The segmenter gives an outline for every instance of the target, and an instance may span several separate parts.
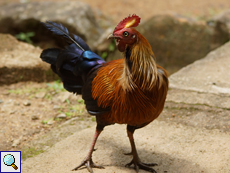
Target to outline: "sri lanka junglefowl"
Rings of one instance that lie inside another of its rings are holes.
[[[52,70],[60,76],[66,90],[73,93],[82,94],[88,113],[96,117],[97,126],[92,145],[87,155],[80,165],[72,170],[76,170],[85,165],[89,172],[93,172],[92,168],[104,168],[95,164],[92,159],[92,154],[94,150],[94,146],[98,137],[103,130],[105,126],[116,123],[123,124],[127,124],[127,133],[131,146],[131,154],[134,158],[126,166],[134,165],[135,170],[143,169],[152,172],[157,172],[149,166],[154,166],[157,164],[151,163],[149,164],[141,162],[136,149],[133,136],[134,131],[147,125],[159,116],[163,109],[168,89],[168,80],[167,73],[163,68],[156,64],[156,60],[150,45],[144,36],[142,36],[135,28],[140,22],[140,17],[134,14],[122,20],[115,28],[112,34],[108,38],[116,39],[116,46],[121,53],[122,51],[123,59],[114,60],[106,63],[101,57],[91,51],[88,45],[79,37],[75,35],[70,36],[68,30],[63,25],[48,21],[44,25],[56,35],[63,37],[68,45],[62,49],[56,48],[52,48],[44,50],[41,55],[41,59],[51,64]]]

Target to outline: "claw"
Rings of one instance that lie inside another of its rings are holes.
[[[85,166],[86,166],[87,170],[91,173],[93,173],[92,167],[93,168],[105,169],[103,168],[105,167],[96,164],[91,160],[93,159],[84,159],[81,164],[76,167],[77,168],[72,169],[72,171],[78,170],[80,167]]]
[[[157,173],[153,168],[149,167],[150,166],[157,166],[157,164],[155,163],[143,163],[139,161],[140,162],[135,162],[133,159],[131,162],[125,165],[125,167],[130,167],[133,163],[134,167],[134,168],[136,171],[137,172],[140,170],[138,169],[142,169],[150,172]]]
[[[124,155],[132,155],[132,152],[128,152],[130,153],[124,153]]]
[[[139,173],[139,166],[138,165],[134,165],[134,167],[137,173],[138,171]]]

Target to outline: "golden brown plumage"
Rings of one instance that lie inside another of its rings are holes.
[[[111,107],[111,111],[103,115],[102,115],[107,123],[110,124],[114,123],[127,124],[133,126],[141,126],[149,123],[158,117],[163,108],[168,89],[167,72],[161,67],[156,64],[154,56],[151,47],[147,41],[142,35],[138,33],[138,39],[135,45],[132,46],[131,51],[130,60],[133,65],[131,70],[126,60],[124,59],[115,60],[107,63],[102,66],[99,70],[96,77],[94,79],[92,85],[92,95],[94,99],[97,99],[98,105],[104,108]]]

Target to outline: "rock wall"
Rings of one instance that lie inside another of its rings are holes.
[[[53,72],[51,72],[50,66],[46,63],[41,61],[39,57],[42,50],[29,44],[18,41],[16,38],[10,35],[6,34],[0,34],[0,85],[5,84],[9,84],[18,82],[23,81],[34,81],[39,82],[51,80],[57,79]]]
[[[44,35],[46,37],[52,35],[44,31],[46,31],[42,26],[40,22],[44,22],[48,20],[53,21],[64,24],[71,32],[80,36],[93,48],[96,46],[95,44],[103,32],[96,20],[93,12],[89,5],[81,2],[72,1],[50,2],[38,2],[11,4],[4,6],[0,6],[0,33],[9,33],[14,35],[20,31],[25,32],[31,31],[36,32],[34,39],[35,41],[40,40],[45,40]]]

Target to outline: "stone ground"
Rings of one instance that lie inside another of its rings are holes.
[[[198,128],[194,128],[175,123],[156,120],[148,126],[137,131],[134,136],[136,140],[137,149],[138,149],[140,157],[143,161],[149,163],[154,162],[159,165],[153,168],[159,173],[214,173],[218,172],[223,173],[228,173],[230,169],[229,163],[230,159],[229,143],[230,141],[229,134],[219,132],[218,130],[207,130]],[[78,165],[87,154],[86,148],[89,148],[95,126],[75,133],[67,138],[56,144],[45,152],[35,157],[27,159],[22,165],[22,172],[48,172],[52,173],[57,172],[61,172],[70,173],[72,169]],[[131,156],[124,156],[123,154],[130,151],[130,145],[126,134],[124,125],[115,125],[106,128],[99,138],[96,146],[97,150],[94,152],[93,159],[97,164],[101,164],[106,169],[94,169],[94,173],[106,173],[110,172],[123,173],[135,173],[133,169],[126,168],[125,164],[132,160]],[[85,168],[75,172],[88,173]],[[140,170],[139,173],[147,173],[146,171]]]
[[[46,83],[27,82],[0,86],[0,124],[1,128],[0,133],[0,146],[1,150],[22,150],[23,155],[23,159],[42,153],[42,154],[23,161],[22,168],[23,172],[68,172],[84,158],[92,139],[95,126],[95,119],[86,113],[81,98],[65,93],[58,82]],[[229,150],[230,136],[230,125],[229,118],[230,112],[229,108],[215,106],[204,104],[181,102],[173,101],[173,96],[182,91],[175,88],[170,90],[165,108],[160,117],[155,121],[145,128],[138,130],[135,135],[138,150],[143,161],[149,162],[153,161],[157,162],[159,166],[154,167],[159,172],[182,172],[205,172],[209,173],[220,172],[226,173],[230,172],[230,155]],[[110,1],[99,1],[85,0],[93,6],[114,17],[114,20],[120,20],[120,16],[124,16],[135,11],[145,19],[155,14],[173,11],[179,13],[199,17],[208,17],[230,7],[230,1],[226,0],[212,1],[179,1],[158,1],[152,6],[148,5],[150,0],[129,2],[124,0]],[[105,128],[105,132],[100,137],[97,146],[98,150],[94,154],[95,162],[103,165],[107,169],[101,170],[95,170],[95,172],[136,172],[124,167],[127,160],[132,158],[122,155],[130,149],[124,126],[116,125]],[[184,91],[185,95],[190,95],[195,98],[201,96],[188,91]],[[15,2],[14,0],[1,0],[0,4]],[[130,7],[127,11],[119,8],[121,5]],[[77,172],[88,172],[84,169]],[[208,94],[202,97],[210,98]],[[59,114],[63,118],[56,118]],[[64,117],[62,113],[66,113]]]

